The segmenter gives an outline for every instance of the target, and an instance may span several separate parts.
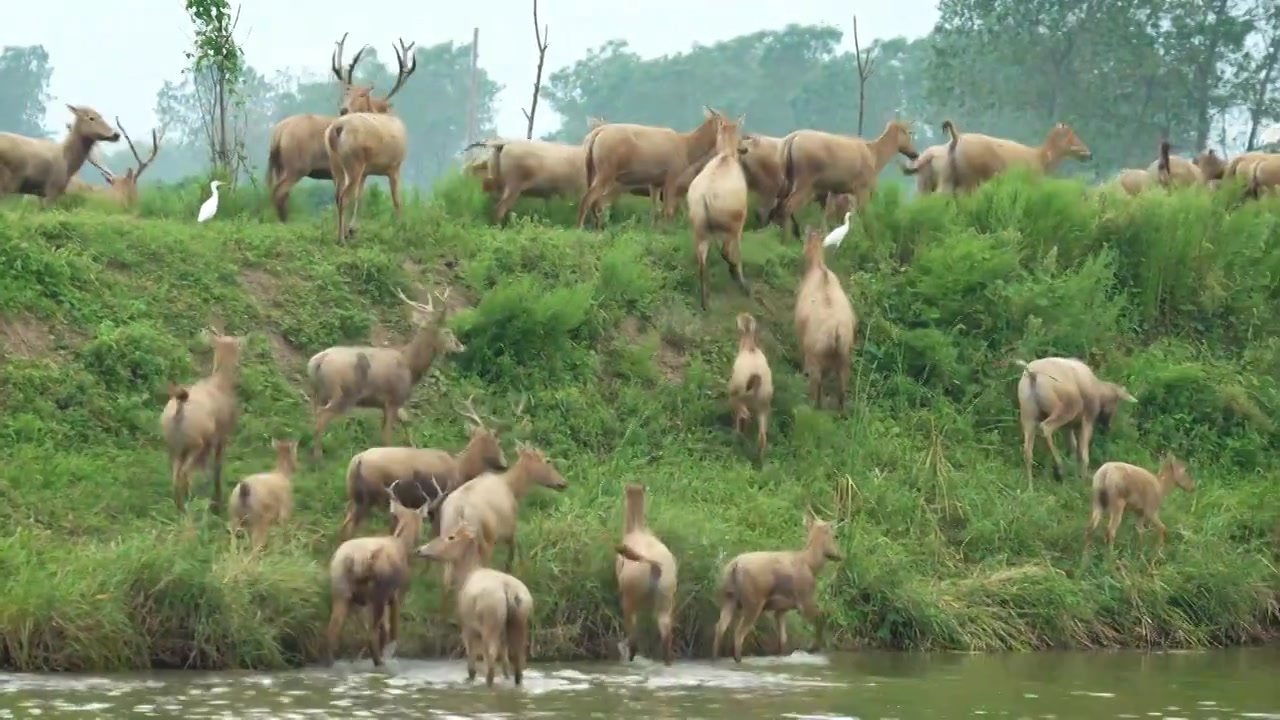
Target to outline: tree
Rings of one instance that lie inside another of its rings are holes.
[[[242,51],[234,37],[239,18],[239,8],[233,12],[228,0],[186,0],[185,7],[195,27],[195,49],[186,54],[192,64],[187,72],[193,79],[190,86],[196,94],[200,117],[209,146],[211,163],[218,172],[234,183],[240,169],[247,167],[247,156],[244,151],[243,136],[237,134],[235,111],[245,108],[245,99],[241,91],[246,67]]]
[[[27,46],[6,46],[0,53],[0,130],[17,133],[33,137],[44,137],[46,133],[43,128],[49,98],[48,89],[52,73],[48,54],[42,45]]]

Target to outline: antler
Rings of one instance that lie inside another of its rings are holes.
[[[416,57],[412,52],[412,48],[417,44],[413,41],[406,46],[402,39],[398,38],[399,48],[393,46],[399,68],[396,82],[388,93],[384,96],[383,101],[390,100],[403,86],[405,82],[416,70]]]
[[[349,33],[345,33],[342,37],[336,44],[336,48],[332,56],[331,65],[331,69],[341,84],[348,86],[352,84],[354,69],[368,46],[362,46],[344,72],[342,68],[342,57],[346,38]]]
[[[427,313],[432,313],[435,311],[434,302],[429,296],[428,300],[428,304],[424,304],[408,299],[398,287],[395,291],[401,300],[412,307]]]
[[[94,158],[92,154],[86,158],[86,161],[101,173],[109,184],[114,182],[114,176],[112,172]]]
[[[433,296],[439,299],[442,304],[441,312],[443,315],[447,315],[449,311],[449,307],[447,303],[447,298],[451,291],[451,286],[445,288],[444,293],[439,293],[433,292]]]
[[[464,417],[469,419],[479,427],[487,429],[487,426],[484,421],[474,407],[472,401],[474,397],[474,393],[461,403],[461,407],[456,407],[454,410]]]
[[[151,152],[147,159],[143,161],[129,135],[121,123],[118,116],[115,118],[117,126],[126,140],[129,148],[138,164],[138,167],[134,174],[135,180],[152,163],[157,155],[160,137],[157,133],[157,130],[153,128],[152,133],[152,138],[153,142]]]

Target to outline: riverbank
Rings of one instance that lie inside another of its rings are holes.
[[[271,466],[270,437],[293,433],[309,448],[310,426],[299,383],[308,356],[330,345],[408,333],[396,288],[452,286],[456,331],[469,350],[445,363],[415,393],[410,427],[418,445],[459,448],[466,434],[450,404],[475,392],[477,407],[500,417],[526,392],[528,425],[519,435],[553,455],[571,487],[560,496],[535,492],[521,513],[519,574],[536,597],[535,658],[592,658],[613,655],[620,628],[609,544],[621,531],[621,486],[633,480],[649,484],[651,523],[682,562],[677,647],[681,656],[708,654],[719,566],[736,551],[798,546],[806,504],[837,521],[846,561],[826,571],[821,585],[830,646],[977,650],[1115,646],[1202,646],[1254,642],[1280,627],[1273,537],[1280,511],[1272,479],[1280,457],[1279,320],[1280,225],[1275,204],[1251,204],[1228,214],[1225,202],[1198,194],[1086,200],[1078,184],[1005,182],[955,206],[941,198],[909,201],[888,187],[843,247],[828,253],[861,318],[855,365],[856,397],[846,418],[809,408],[790,323],[800,248],[773,230],[749,233],[743,251],[756,302],[741,296],[724,271],[713,267],[711,310],[701,313],[687,230],[659,233],[647,227],[647,205],[630,201],[604,234],[571,231],[572,207],[531,201],[512,228],[487,227],[487,200],[456,180],[408,206],[397,224],[382,193],[362,202],[361,237],[344,248],[333,245],[332,214],[299,214],[289,226],[262,220],[260,199],[242,194],[211,223],[195,225],[198,189],[144,195],[141,218],[90,208],[44,214],[12,204],[0,210],[0,528],[0,666],[12,669],[110,670],[149,667],[284,667],[316,659],[328,610],[326,566],[344,503],[343,472],[352,453],[380,443],[377,414],[352,414],[325,433],[325,460],[295,477],[297,515],[262,557],[229,554],[225,526],[201,513],[176,520],[157,425],[167,383],[205,374],[209,355],[197,334],[215,315],[250,340],[243,359],[240,426],[228,454],[227,482]],[[1161,516],[1171,531],[1163,557],[1138,550],[1127,519],[1115,558],[1080,552],[1088,495],[1082,480],[1054,481],[1043,464],[1027,490],[1014,397],[1017,371],[1001,361],[1049,354],[1081,356],[1140,397],[1093,446],[1094,464],[1117,458],[1150,466],[1165,447],[1187,456],[1198,484],[1195,495],[1171,495]],[[736,349],[733,316],[744,309],[757,314],[777,386],[770,459],[762,471],[751,466],[751,443],[733,438],[722,388]],[[437,575],[419,568],[409,595],[400,655],[437,655],[456,646],[455,632],[436,615]],[[809,643],[807,627],[793,618],[793,642]],[[347,652],[354,652],[359,623],[349,623]],[[752,638],[774,643],[768,620]]]

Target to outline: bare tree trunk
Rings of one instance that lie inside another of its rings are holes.
[[[478,51],[479,29],[477,26],[473,31],[473,37],[471,53],[471,64],[470,87],[468,116],[466,137],[468,145],[476,141],[477,128],[476,121],[478,97]]]
[[[1263,71],[1249,110],[1250,116],[1250,127],[1246,147],[1247,152],[1254,150],[1258,137],[1258,133],[1268,97],[1268,93],[1277,64],[1280,60],[1280,30],[1273,37],[1263,60]]]

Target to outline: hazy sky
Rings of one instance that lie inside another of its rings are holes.
[[[447,41],[469,43],[473,27],[480,27],[480,64],[503,89],[498,98],[497,122],[499,134],[522,134],[525,122],[521,110],[529,101],[536,62],[530,0],[472,0],[455,4],[413,0],[383,0],[365,5],[347,0],[310,0],[304,4],[272,0],[244,1],[239,34],[248,62],[269,78],[279,69],[325,71],[335,40],[349,30],[348,48],[371,43],[384,58],[391,58],[390,45],[399,34],[423,47]],[[10,1],[0,24],[0,46],[44,44],[54,68],[47,128],[61,130],[67,118],[64,103],[91,105],[109,117],[118,115],[134,137],[155,125],[155,95],[164,79],[179,79],[193,35],[181,0],[47,0],[43,2]],[[611,38],[622,38],[643,58],[673,53],[763,29],[778,29],[789,23],[833,25],[845,30],[848,50],[852,14],[858,13],[860,40],[927,34],[937,18],[936,0],[849,3],[843,0],[789,0],[785,2],[734,3],[721,0],[647,0],[622,4],[592,0],[539,0],[539,18],[550,26],[546,73],[576,61]],[[560,121],[551,111],[539,112],[535,136],[554,130]]]

